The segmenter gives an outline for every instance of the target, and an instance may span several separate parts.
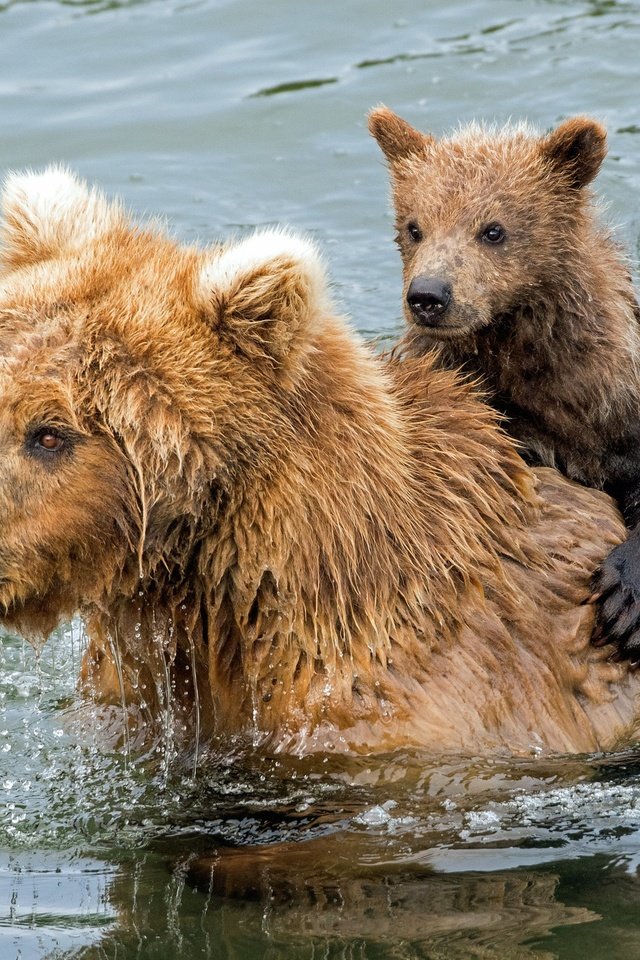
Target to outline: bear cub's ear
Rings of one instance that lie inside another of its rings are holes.
[[[198,295],[213,326],[222,336],[232,340],[243,353],[254,358],[281,362],[288,356],[313,316],[323,316],[329,307],[325,272],[316,248],[309,240],[281,229],[270,229],[257,232],[235,244],[222,249],[204,264],[198,279]]]
[[[426,147],[433,142],[433,137],[421,133],[385,106],[381,105],[372,110],[369,115],[368,124],[371,135],[376,139],[387,160],[391,164],[413,155],[423,155]]]
[[[81,250],[86,243],[110,229],[122,216],[119,205],[108,202],[98,191],[88,188],[85,183],[63,167],[51,166],[40,172],[11,173],[6,179],[1,200],[3,219],[0,229],[0,242],[4,264],[15,267],[33,264],[66,253]]]
[[[543,158],[565,177],[571,187],[578,189],[590,183],[596,176],[607,152],[605,127],[590,118],[576,117],[565,122],[541,140],[541,151]]]

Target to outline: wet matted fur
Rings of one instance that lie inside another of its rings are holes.
[[[586,751],[611,747],[637,734],[639,680],[589,645],[594,609],[584,602],[593,570],[624,530],[609,498],[568,482],[553,470],[529,471],[473,389],[426,357],[401,361],[376,357],[332,310],[321,264],[312,243],[273,229],[212,249],[182,248],[158,230],[135,227],[117,205],[55,167],[41,175],[12,176],[5,187],[3,237],[5,260],[0,292],[0,593],[4,623],[29,635],[46,634],[59,619],[80,610],[92,639],[82,667],[82,682],[106,703],[127,699],[140,738],[156,735],[169,701],[186,748],[194,738],[248,738],[270,750],[385,750],[410,743],[438,752]]]
[[[440,362],[481,379],[489,399],[505,417],[505,428],[519,440],[529,462],[556,467],[572,479],[607,491],[618,500],[631,534],[627,542],[607,557],[594,586],[601,594],[601,635],[618,644],[618,652],[640,665],[640,314],[626,257],[599,220],[590,187],[606,154],[606,131],[597,121],[574,117],[543,136],[524,124],[496,128],[473,123],[442,139],[421,133],[384,106],[370,115],[370,128],[389,163],[398,242],[403,265],[405,314],[408,322],[404,346],[413,356],[438,348]]]

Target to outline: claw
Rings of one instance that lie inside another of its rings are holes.
[[[608,660],[615,663],[628,662],[631,669],[637,670],[640,666],[640,527],[630,535],[628,540],[614,548],[591,581],[591,593],[585,603],[597,603],[597,613],[591,643],[597,648],[611,643],[614,647]]]

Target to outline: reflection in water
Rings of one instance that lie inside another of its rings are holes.
[[[615,836],[629,847],[622,826],[636,817],[637,797],[614,764],[611,782],[593,782],[595,764],[559,761],[537,768],[537,763],[472,765],[453,761],[437,764],[415,753],[379,760],[332,758],[266,761],[262,756],[207,757],[196,781],[178,774],[163,786],[160,775],[146,776],[147,791],[115,806],[97,824],[88,794],[74,802],[88,809],[77,822],[80,844],[115,865],[77,863],[80,885],[85,871],[86,895],[66,916],[50,887],[61,879],[66,892],[74,890],[69,865],[56,875],[52,867],[35,875],[17,875],[11,892],[20,905],[13,926],[47,926],[52,914],[85,945],[64,954],[69,960],[178,957],[369,958],[552,958],[544,943],[565,928],[603,922],[598,898],[604,885],[622,877],[637,897],[637,884],[621,865],[614,869]],[[592,889],[581,897],[575,866],[582,855]],[[473,868],[457,872],[465,859]],[[64,934],[56,941],[66,949]],[[558,784],[574,779],[574,787]]]
[[[621,884],[638,893],[632,872],[640,858],[638,756],[468,761],[403,751],[384,757],[268,757],[242,748],[202,751],[194,778],[191,757],[168,768],[166,753],[124,760],[121,751],[109,754],[97,739],[79,737],[73,684],[83,643],[78,623],[45,649],[37,662],[21,641],[4,638],[0,693],[6,723],[17,703],[29,720],[17,755],[0,751],[0,781],[9,800],[0,816],[0,831],[14,852],[0,876],[0,902],[10,907],[4,925],[0,919],[0,956],[16,954],[81,960],[186,957],[396,958],[550,958],[557,955],[545,945],[569,930],[612,931],[600,893],[614,883],[619,905]],[[591,863],[589,895],[576,894],[577,863]],[[28,954],[35,941],[49,946],[38,954]],[[627,929],[625,943],[629,949],[640,948]]]
[[[454,877],[378,876],[343,883],[333,874],[315,877],[310,863],[306,878],[295,862],[283,887],[284,862],[280,871],[247,862],[241,870],[257,869],[264,886],[263,895],[243,902],[195,894],[177,878],[162,888],[155,877],[141,887],[136,912],[137,924],[146,919],[145,927],[180,956],[217,956],[222,944],[230,956],[316,957],[328,955],[350,957],[364,956],[478,958],[550,957],[549,952],[524,945],[528,939],[546,937],[554,926],[584,923],[597,919],[588,909],[564,906],[555,899],[557,876],[528,873]],[[99,945],[70,956],[85,958],[115,956],[120,949],[129,957],[142,941],[133,928],[133,903],[118,903],[119,892],[130,898],[130,885],[115,878],[110,897],[119,908],[118,929],[108,934]],[[234,885],[245,879],[237,863],[227,866],[233,875],[226,880]],[[147,938],[139,956],[154,956],[154,950]],[[202,948],[207,942],[217,945],[209,952]],[[143,917],[138,906],[144,902]]]
[[[116,868],[85,858],[75,858],[71,863],[61,864],[57,855],[40,851],[37,855],[22,861],[17,857],[9,866],[9,876],[0,878],[1,903],[4,909],[0,909],[0,955],[5,960],[34,957],[34,941],[43,945],[37,956],[44,956],[47,951],[45,945],[53,939],[61,949],[70,948],[79,942],[94,941],[117,920],[115,909],[110,903],[111,885],[116,876]]]
[[[64,955],[72,960],[124,957],[228,957],[347,958],[481,958],[485,960],[548,960],[557,955],[549,944],[567,928],[588,925],[584,937],[593,937],[595,921],[602,924],[601,914],[580,904],[574,887],[564,885],[561,871],[553,869],[472,874],[442,875],[367,861],[365,849],[359,862],[350,861],[355,851],[340,836],[301,844],[235,849],[221,847],[211,859],[209,875],[199,874],[202,892],[191,886],[188,857],[168,877],[160,858],[145,856],[113,878],[109,892],[110,907],[117,913],[117,923],[106,929],[99,943]],[[637,956],[640,949],[640,930],[623,938],[627,956]],[[629,903],[638,895],[638,884],[627,880]],[[619,932],[613,919],[608,925],[609,936]],[[601,880],[602,873],[590,867],[589,874]],[[136,880],[132,896],[131,874]]]

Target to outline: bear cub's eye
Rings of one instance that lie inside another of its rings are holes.
[[[496,245],[504,242],[506,238],[506,232],[500,223],[492,223],[483,229],[480,235],[481,240],[487,243]]]
[[[422,240],[423,236],[422,232],[419,227],[414,221],[410,221],[407,225],[406,229],[409,235],[414,242],[418,242]]]

